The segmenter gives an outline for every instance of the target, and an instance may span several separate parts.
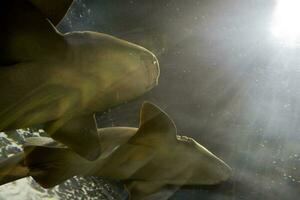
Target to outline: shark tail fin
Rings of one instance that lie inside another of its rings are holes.
[[[15,155],[7,158],[1,161],[0,164],[0,185],[1,185],[20,179],[29,176],[29,169],[25,166],[24,161],[24,153],[19,153]]]
[[[72,177],[77,173],[73,170],[77,168],[72,168],[77,155],[61,144],[56,142],[49,138],[38,137],[36,138],[30,138],[24,146],[25,155],[24,162],[29,170],[29,175],[39,184],[44,188],[48,188],[53,187]]]

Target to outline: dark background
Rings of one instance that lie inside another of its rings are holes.
[[[300,133],[299,116],[300,43],[289,44],[283,40],[275,37],[272,33],[276,0],[239,0],[120,0],[77,0],[59,27],[60,31],[91,30],[111,34],[142,45],[156,53],[161,65],[161,74],[159,85],[153,90],[137,100],[98,114],[99,126],[138,126],[138,109],[144,100],[150,100],[165,110],[175,121],[179,134],[191,136],[225,161],[232,167],[234,173],[230,181],[216,187],[184,187],[176,192],[171,199],[270,199],[298,199],[300,192]]]

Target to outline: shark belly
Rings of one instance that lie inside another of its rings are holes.
[[[2,91],[2,96],[0,99],[0,130],[3,130],[19,128],[23,128],[47,121],[55,119],[61,116],[69,106],[66,100],[72,98],[76,92],[67,86],[56,84],[50,81],[55,75],[51,68],[53,66],[49,63],[34,63],[18,64],[13,66],[2,68],[0,78],[1,82],[0,91]]]
[[[74,117],[80,115],[103,110],[106,104],[98,104],[98,107],[89,109],[88,106],[92,98],[96,98],[96,94],[100,89],[95,88],[94,85],[101,85],[99,80],[96,81],[90,77],[84,75],[77,69],[81,67],[70,63],[60,63],[54,59],[49,61],[41,62],[24,63],[13,66],[0,69],[1,71],[0,79],[2,83],[0,89],[4,93],[0,100],[0,130],[8,130],[20,128],[26,128],[34,125],[43,123],[65,117]],[[100,91],[98,98],[102,93]],[[101,99],[97,98],[102,102]]]

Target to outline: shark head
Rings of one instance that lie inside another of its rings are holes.
[[[224,162],[208,150],[193,139],[185,136],[181,136],[177,135],[176,127],[174,123],[167,114],[151,103],[144,103],[142,107],[140,126],[136,134],[127,142],[132,145],[145,146],[153,149],[152,153],[148,154],[148,158],[145,158],[146,162],[132,175],[132,179],[164,182],[165,184],[178,185],[212,185],[220,183],[228,179],[231,174],[231,168]],[[142,147],[138,154],[142,155]]]
[[[180,158],[175,159],[177,163],[182,163],[181,171],[176,178],[182,177],[181,178],[178,183],[182,182],[185,185],[215,185],[227,180],[231,174],[231,168],[223,161],[208,150],[196,141],[194,139],[184,136],[179,136],[178,134],[177,138],[178,142],[177,143],[178,148],[174,153],[176,152]],[[175,184],[177,181],[175,179]]]
[[[1,111],[0,130],[5,130],[28,127],[59,119],[100,112],[133,99],[145,93],[157,84],[159,75],[159,64],[154,54],[142,47],[106,34],[88,31],[77,31],[64,34],[60,32],[55,27],[63,17],[72,3],[72,0],[53,1],[47,0],[15,0],[5,3],[1,8],[1,20],[2,24],[0,42],[0,65],[7,67],[1,71],[1,81],[8,83],[1,86],[1,91],[11,93],[0,100],[0,107]]]
[[[106,34],[87,31],[82,32],[72,32],[64,35],[71,48],[71,53],[70,60],[75,64],[72,66],[80,65],[84,70],[83,74],[87,75],[87,81],[94,80],[97,84],[93,86],[93,91],[102,90],[98,92],[98,96],[92,104],[96,105],[100,102],[108,102],[112,104],[123,102],[129,100],[142,94],[149,90],[158,84],[158,78],[160,73],[158,60],[154,54],[148,50],[142,47]]]

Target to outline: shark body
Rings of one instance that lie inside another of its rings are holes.
[[[43,124],[45,130],[54,139],[65,144],[86,158],[92,160],[98,157],[100,153],[100,149],[94,117],[94,113],[125,102],[145,93],[157,84],[159,73],[158,62],[154,54],[142,47],[106,34],[87,31],[62,34],[55,27],[64,16],[71,4],[71,0],[58,1],[42,0],[11,0],[1,4],[0,13],[1,30],[0,37],[0,89],[1,93],[0,104],[0,131],[31,127],[38,124]],[[90,141],[83,152],[81,149],[82,140]]]
[[[188,185],[211,185],[218,184],[226,180],[230,177],[231,171],[230,167],[204,147],[191,138],[177,135],[175,125],[168,115],[151,103],[144,103],[141,110],[140,120],[140,124],[139,128],[122,127],[104,128],[97,131],[101,142],[102,154],[96,160],[92,161],[85,159],[77,154],[69,148],[49,138],[29,138],[24,146],[24,152],[19,154],[4,161],[0,165],[1,178],[0,183],[3,184],[22,177],[31,176],[41,185],[46,188],[52,187],[68,179],[75,175],[92,176],[97,176],[112,179],[122,180],[126,183],[127,187],[130,192],[131,199],[141,199],[157,191],[165,185],[173,185],[177,186]]]

